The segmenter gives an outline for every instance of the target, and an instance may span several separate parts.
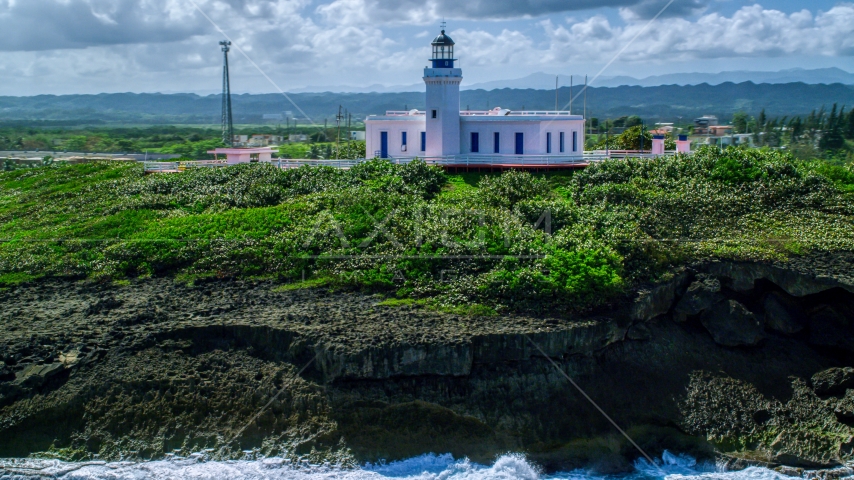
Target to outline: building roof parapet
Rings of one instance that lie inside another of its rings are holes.
[[[485,111],[461,111],[460,116],[577,116],[568,111],[516,111],[504,109],[496,109]]]
[[[426,115],[426,111],[420,111],[416,109],[405,111],[386,111],[385,116],[422,116]]]
[[[213,154],[255,154],[268,153],[272,153],[275,151],[270,147],[259,147],[257,148],[218,148],[214,150],[209,151],[206,153]]]
[[[460,116],[569,116],[582,117],[579,115],[575,115],[568,111],[512,111],[512,110],[496,108],[497,109],[482,111],[470,110],[460,111]],[[426,115],[426,111],[414,109],[406,111],[386,111],[385,116],[422,116]]]

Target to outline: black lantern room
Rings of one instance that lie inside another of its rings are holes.
[[[433,53],[433,58],[431,59],[433,68],[454,68],[454,47],[455,43],[450,37],[446,35],[444,30],[442,30],[440,35],[435,38],[432,43]]]

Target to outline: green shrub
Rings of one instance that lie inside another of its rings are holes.
[[[549,195],[551,191],[547,182],[540,178],[534,177],[530,173],[516,170],[509,170],[498,176],[487,176],[482,178],[478,185],[479,197],[483,203],[496,207],[511,208],[520,201],[530,200]]]
[[[745,161],[732,157],[724,157],[719,160],[712,171],[710,177],[714,180],[732,184],[738,184],[755,181],[762,177],[762,171],[749,160]]]
[[[854,199],[852,170],[819,160],[804,163],[778,151],[703,148],[690,156],[600,161],[571,176],[535,176],[525,173],[448,175],[418,160],[402,166],[383,160],[372,160],[346,171],[322,166],[283,170],[267,165],[243,165],[214,169],[195,169],[172,175],[145,175],[138,164],[97,163],[30,168],[0,173],[0,265],[0,284],[27,281],[47,276],[125,277],[179,274],[182,278],[260,276],[289,279],[325,279],[296,285],[370,289],[420,299],[443,310],[466,312],[514,309],[549,313],[584,308],[613,300],[633,285],[665,279],[675,267],[707,258],[776,259],[817,250],[853,250]]]

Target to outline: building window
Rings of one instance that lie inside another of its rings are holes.
[[[420,150],[423,152],[426,151],[426,132],[421,132],[421,136],[420,134],[421,140],[421,146]]]
[[[407,132],[403,131],[401,135],[401,145],[405,147],[406,145],[407,147]]]
[[[494,135],[494,153],[498,154],[499,152],[500,154],[500,136],[499,132],[495,132]]]
[[[378,156],[381,158],[388,158],[388,132],[381,132],[381,142],[380,140],[381,148]]]
[[[577,144],[578,136],[578,132],[574,131],[572,135],[572,150],[573,152],[577,152],[578,145]]]
[[[524,133],[518,131],[515,135],[515,155],[524,155]]]
[[[471,135],[471,152],[474,153],[479,153],[479,133],[477,132],[472,132]]]
[[[437,110],[433,109],[435,110],[432,110],[432,118],[435,119],[437,118]]]
[[[546,139],[546,151],[547,155],[552,153],[552,136],[551,132],[547,132]]]
[[[565,150],[565,132],[560,132],[559,137],[559,152],[564,154]]]

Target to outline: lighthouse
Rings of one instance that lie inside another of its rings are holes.
[[[424,69],[423,79],[426,85],[426,157],[434,157],[454,156],[460,154],[460,85],[462,81],[462,70],[455,67],[454,48],[455,42],[443,31],[431,42],[433,55],[430,61],[432,65]]]
[[[519,111],[498,107],[483,111],[460,111],[460,91],[462,72],[455,64],[454,51],[455,43],[443,30],[431,43],[432,57],[422,76],[426,86],[425,108],[400,111],[386,111],[384,115],[369,115],[365,120],[367,157],[409,161],[418,157],[432,163],[447,165],[492,165],[523,166],[574,164],[583,161],[584,135],[584,118],[567,111]]]

